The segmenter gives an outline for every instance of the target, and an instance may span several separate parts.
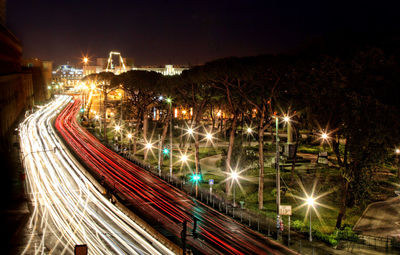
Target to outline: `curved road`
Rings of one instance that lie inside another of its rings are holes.
[[[68,152],[61,142],[59,137],[55,133],[51,122],[62,108],[70,102],[71,96],[60,96],[55,100],[28,117],[19,127],[20,133],[21,150],[24,156],[22,160],[26,170],[27,184],[27,193],[30,197],[33,204],[33,213],[29,223],[30,227],[41,233],[42,239],[38,248],[30,240],[22,254],[72,254],[75,244],[87,244],[90,254],[174,254],[161,244],[123,213],[102,195],[83,173],[83,169]]]
[[[125,199],[143,219],[163,230],[167,236],[173,236],[178,239],[182,230],[182,223],[185,219],[188,223],[188,234],[193,228],[193,215],[199,219],[198,226],[199,238],[195,239],[188,237],[187,243],[195,253],[208,254],[296,254],[296,253],[254,231],[194,199],[183,192],[170,185],[161,179],[120,156],[100,143],[96,138],[78,124],[76,117],[80,108],[80,103],[77,99],[74,103],[70,103],[58,117],[55,123],[56,127],[65,140],[90,169],[95,176],[103,181],[108,187],[112,187],[116,193],[121,194]]]

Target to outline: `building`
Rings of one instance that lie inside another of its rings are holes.
[[[174,66],[169,64],[164,66],[146,66],[138,67],[134,66],[134,62],[133,58],[123,58],[119,52],[115,52],[111,51],[108,58],[98,58],[94,61],[96,65],[83,64],[83,75],[85,76],[94,73],[106,72],[107,71],[113,72],[116,74],[132,70],[137,70],[152,71],[160,73],[164,75],[179,75],[185,70],[189,68],[185,66]]]
[[[60,86],[66,88],[70,88],[80,84],[80,80],[84,77],[83,73],[83,69],[76,68],[70,65],[60,65],[56,70],[52,72],[53,81],[53,85],[58,86]]]
[[[1,146],[1,150],[5,149],[10,145],[9,138],[12,133],[13,128],[17,123],[19,118],[24,112],[32,107],[34,102],[33,93],[34,93],[32,79],[32,74],[28,72],[23,72],[21,67],[22,49],[20,42],[7,28],[0,24],[0,124]]]
[[[42,61],[36,58],[31,59],[26,59],[22,60],[22,66],[23,70],[32,74],[32,78],[34,94],[34,103],[39,104],[44,102],[50,98],[51,94],[51,90],[50,90],[52,82],[52,61]]]
[[[167,76],[172,75],[180,75],[183,71],[188,69],[188,67],[178,67],[171,65],[166,65],[163,67],[156,66],[152,66],[136,67],[132,68],[132,70],[137,70],[152,71],[160,73],[163,75]]]

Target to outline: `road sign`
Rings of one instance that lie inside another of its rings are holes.
[[[210,179],[209,181],[209,185],[213,185],[214,183],[214,179]]]
[[[279,214],[282,215],[290,215],[288,216],[292,215],[292,209],[291,205],[281,205],[280,207]]]

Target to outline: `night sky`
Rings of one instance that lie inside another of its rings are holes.
[[[34,1],[18,0],[7,0],[7,26],[21,41],[23,45],[24,57],[37,57],[43,60],[53,60],[56,65],[68,62],[72,64],[78,63],[83,55],[87,54],[91,57],[106,57],[110,50],[119,50],[124,57],[134,58],[136,65],[183,64],[200,64],[216,58],[232,56],[241,56],[283,52],[297,47],[309,39],[344,29],[357,32],[384,31],[399,26],[398,7],[386,1],[346,1],[242,1],[167,1],[145,0],[141,1],[115,0],[102,1],[76,0],[38,0]]]

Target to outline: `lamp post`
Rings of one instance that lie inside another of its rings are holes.
[[[130,133],[127,134],[128,142],[128,157],[130,160],[131,150],[131,144],[132,134]]]
[[[181,160],[183,164],[187,164],[186,163],[188,159],[188,156],[186,154],[182,154],[184,155],[181,155],[180,161]],[[183,179],[184,180],[186,180],[185,172],[184,170]],[[181,182],[184,183],[184,182],[185,181]]]
[[[239,176],[237,172],[235,171],[233,172],[231,172],[231,176],[233,184],[233,207],[236,207],[236,198],[235,200],[236,193],[235,195],[236,191],[235,193],[236,187],[235,189],[236,185],[236,181],[237,181]]]
[[[279,124],[279,118],[276,114],[275,118],[276,130],[276,161],[275,159],[276,165],[276,184],[277,196],[276,200],[277,212],[277,239],[279,238],[280,226],[280,181],[280,174],[279,159],[280,155],[279,150],[279,136],[278,132]]]
[[[307,198],[306,203],[307,203],[310,216],[309,217],[310,224],[309,231],[309,241],[312,242],[312,224],[311,220],[312,218],[311,216],[312,212],[311,207],[314,207],[315,200],[316,199],[312,197],[312,196]]]
[[[251,127],[248,127],[246,131],[248,140],[248,146],[251,146],[251,140],[250,136],[251,136],[253,131]]]
[[[116,125],[114,129],[115,129],[116,133],[121,131],[121,127],[118,125]],[[114,140],[116,141],[117,147],[118,149],[118,140],[115,134],[114,135]]]
[[[170,164],[169,168],[170,174],[170,180],[172,177],[172,160],[173,152],[172,154],[173,148],[173,146],[172,141],[173,143],[172,137],[173,133],[172,135],[172,100],[171,98],[167,98],[166,100],[169,105],[170,111]]]

